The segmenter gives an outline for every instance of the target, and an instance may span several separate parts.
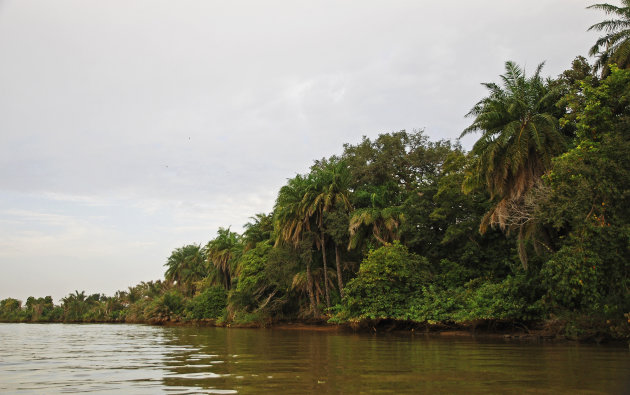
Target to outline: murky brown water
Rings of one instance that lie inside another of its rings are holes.
[[[566,344],[525,344],[510,342],[477,341],[467,338],[442,338],[407,335],[379,335],[271,329],[237,329],[177,327],[172,328],[130,325],[0,324],[0,393],[75,393],[84,392],[128,394],[238,393],[242,394],[281,393],[341,393],[345,394],[368,393],[554,393],[619,394],[630,393],[630,351],[625,347]]]

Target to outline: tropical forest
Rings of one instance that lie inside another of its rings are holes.
[[[176,246],[164,263],[164,279],[140,283],[110,296],[75,291],[56,303],[49,297],[29,297],[25,302],[10,298],[0,301],[0,322],[100,322],[183,323],[228,326],[265,326],[289,322],[335,325],[371,330],[387,327],[420,330],[474,329],[537,332],[549,337],[581,340],[630,339],[630,0],[623,0],[621,6],[598,4],[589,7],[606,13],[610,18],[589,28],[601,34],[590,50],[591,61],[581,55],[567,62],[566,70],[557,76],[546,76],[544,62],[531,69],[507,60],[503,74],[484,84],[486,96],[471,99],[468,127],[460,133],[478,139],[468,151],[458,141],[431,140],[423,130],[389,132],[343,145],[337,155],[314,160],[308,172],[288,179],[278,192],[272,212],[254,213],[241,234],[225,225],[207,243]]]

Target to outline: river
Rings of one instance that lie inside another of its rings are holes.
[[[630,393],[630,352],[628,347],[602,345],[529,343],[495,340],[477,340],[467,337],[431,336],[407,334],[356,334],[336,331],[270,329],[245,329],[85,324],[0,324],[0,392],[24,394],[61,393],[189,394],[193,393],[234,394],[376,393],[381,394],[424,393],[552,393],[617,394]]]

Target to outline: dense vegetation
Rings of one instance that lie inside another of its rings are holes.
[[[542,78],[542,63],[531,76],[510,61],[499,83],[485,83],[489,93],[470,110],[471,125],[462,134],[481,133],[470,153],[448,140],[430,141],[422,131],[385,133],[372,140],[365,137],[357,145],[345,144],[340,155],[316,160],[307,174],[297,174],[280,189],[273,212],[254,216],[241,235],[223,227],[206,245],[188,245],[175,249],[167,261],[164,281],[141,283],[111,297],[74,292],[55,306],[51,298],[29,298],[24,305],[12,298],[0,301],[0,319],[8,321],[152,322],[206,320],[227,324],[268,323],[280,320],[312,319],[355,324],[369,320],[390,319],[442,325],[477,325],[481,323],[510,323],[524,327],[536,324],[573,338],[605,337],[630,338],[630,76],[629,47],[630,1],[623,0],[624,7],[601,5],[593,6],[623,18],[592,26],[607,33],[591,50],[598,58],[594,67],[580,56],[557,78]]]

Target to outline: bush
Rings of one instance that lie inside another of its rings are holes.
[[[224,288],[220,286],[215,286],[206,289],[189,301],[186,309],[188,313],[187,316],[194,319],[215,319],[224,315],[227,303],[227,294]]]
[[[555,306],[559,305],[568,309],[586,311],[599,311],[601,302],[599,271],[601,270],[602,263],[598,256],[591,251],[578,245],[565,245],[548,261],[544,265],[542,271],[544,282],[548,290],[548,300]]]
[[[144,310],[144,317],[151,320],[166,320],[178,318],[184,310],[185,303],[183,295],[177,290],[172,290],[167,292],[150,302],[150,303]]]
[[[419,322],[427,322],[432,323],[454,321],[456,314],[464,309],[465,303],[465,291],[463,287],[455,288],[442,288],[435,285],[432,284],[422,287],[422,292],[415,297],[410,303],[409,313],[412,320]]]
[[[474,280],[467,284],[463,308],[454,315],[455,321],[460,322],[483,319],[488,320],[529,320],[541,318],[542,311],[540,299],[530,300],[529,295],[524,290],[533,287],[528,282],[525,274],[521,273],[515,276],[509,276],[501,282],[479,281]]]
[[[410,306],[410,319],[421,322],[449,322],[464,323],[475,320],[529,320],[540,319],[543,313],[541,300],[537,293],[530,290],[538,288],[522,273],[508,277],[500,282],[479,278],[469,281],[465,285],[457,287],[442,287],[432,284],[422,287],[422,292],[416,295]]]
[[[366,318],[386,318],[409,319],[409,302],[420,290],[422,285],[429,279],[428,264],[426,258],[410,253],[405,246],[396,242],[384,246],[369,253],[367,258],[361,263],[358,276],[350,281],[345,288],[346,294],[343,302],[347,308],[351,317]]]

